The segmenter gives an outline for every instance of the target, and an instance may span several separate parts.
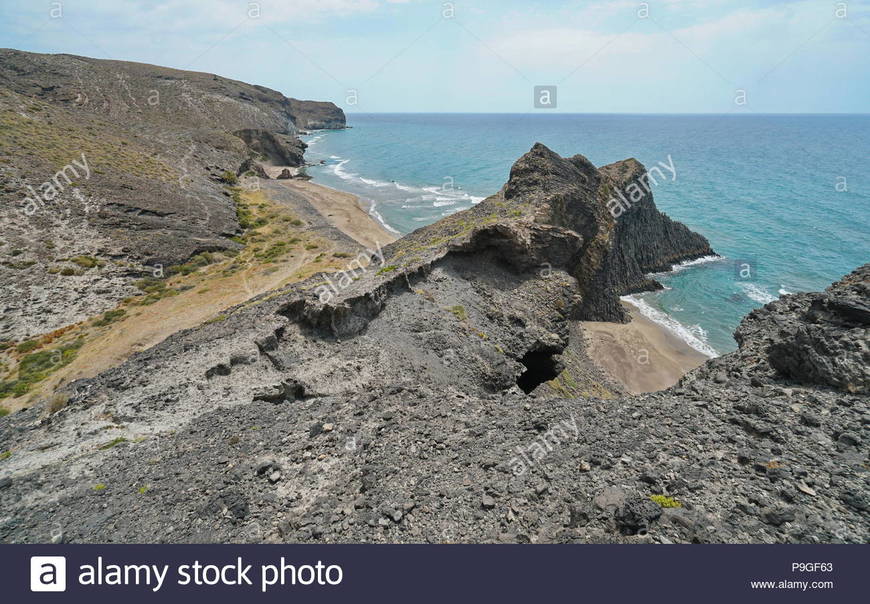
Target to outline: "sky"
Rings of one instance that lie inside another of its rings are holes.
[[[491,0],[446,2],[423,0],[171,0],[146,1],[114,0],[0,0],[0,46],[36,52],[63,53],[142,62],[212,73],[272,88],[294,98],[331,100],[348,112],[461,112],[680,113],[870,113],[870,0],[839,2],[824,0],[653,0],[644,3],[631,0]],[[556,86],[547,107],[535,108],[536,86]]]

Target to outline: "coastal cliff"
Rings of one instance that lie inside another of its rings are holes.
[[[291,129],[342,128],[346,125],[343,111],[331,102],[305,101],[289,98],[274,90],[210,74],[124,61],[108,60],[62,54],[39,54],[9,49],[0,49],[0,86],[17,94],[127,123],[145,122],[154,125],[173,124],[187,128],[218,129],[227,132],[248,128],[256,128],[292,134]]]
[[[171,268],[207,261],[212,253],[237,254],[242,249],[238,241],[245,228],[237,194],[227,189],[251,175],[266,176],[264,166],[301,167],[305,146],[296,136],[297,128],[344,128],[345,116],[333,103],[295,100],[276,91],[213,75],[129,62],[102,60],[62,54],[50,55],[3,49],[0,53],[0,221],[4,232],[0,276],[8,302],[0,319],[0,341],[18,341],[43,335],[115,309],[121,301],[141,294],[147,279],[166,277]]]
[[[115,368],[65,386],[56,397],[0,420],[3,510],[2,541],[39,542],[56,523],[64,541],[279,542],[762,542],[866,542],[870,537],[868,488],[862,472],[866,461],[867,307],[870,267],[864,266],[823,293],[787,296],[750,315],[737,331],[738,352],[713,359],[665,391],[629,397],[591,362],[578,318],[619,319],[618,295],[656,286],[644,272],[712,253],[707,240],[658,212],[649,193],[621,212],[611,212],[610,199],[645,173],[634,159],[597,169],[581,155],[563,159],[539,143],[515,163],[504,189],[484,201],[385,246],[344,255],[347,265],[253,298],[134,356]]]

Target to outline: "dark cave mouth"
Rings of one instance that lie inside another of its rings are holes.
[[[552,350],[532,350],[525,354],[520,361],[527,369],[517,378],[517,384],[526,394],[530,393],[541,384],[557,377],[561,370],[560,365],[555,357],[558,351]]]

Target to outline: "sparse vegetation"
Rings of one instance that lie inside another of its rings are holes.
[[[70,258],[69,261],[81,267],[86,270],[96,267],[101,265],[101,263],[97,258],[90,256],[83,255]]]
[[[75,357],[79,348],[83,345],[84,340],[80,338],[72,342],[50,350],[44,350],[28,354],[19,361],[18,368],[18,379],[0,382],[0,398],[11,396],[20,396],[28,392],[32,385],[44,379],[53,372],[71,362]],[[29,344],[32,340],[21,344]],[[32,350],[36,347],[28,348]]]
[[[107,487],[106,485],[102,483],[98,483],[92,487],[94,491],[98,491],[97,492],[105,490]]]
[[[466,311],[464,307],[459,305],[454,305],[448,309],[459,321],[463,321],[467,320],[468,316]]]
[[[376,274],[379,275],[386,274],[394,271],[398,269],[398,265],[389,265],[378,270]]]
[[[664,508],[678,508],[682,507],[682,503],[675,499],[664,495],[657,494],[649,496],[651,500],[659,505]]]
[[[127,439],[123,437],[118,437],[99,447],[100,450],[106,450],[112,448],[117,445],[122,443],[127,442]]]
[[[223,183],[230,185],[235,185],[239,182],[236,174],[230,171],[224,171],[220,178]]]
[[[170,275],[178,274],[187,275],[197,271],[201,268],[217,262],[219,259],[213,254],[209,252],[203,252],[190,258],[190,260],[184,264],[172,266],[167,269]]]
[[[99,327],[108,325],[120,319],[126,315],[126,310],[122,309],[115,309],[104,313],[100,318],[93,321],[92,325]]]
[[[39,342],[36,340],[28,340],[18,344],[16,347],[17,352],[22,353],[27,353],[32,351],[39,347]]]
[[[70,146],[74,144],[77,156],[80,152],[86,156],[92,171],[120,172],[143,178],[174,182],[177,178],[175,171],[162,161],[154,157],[152,153],[127,140],[114,136],[102,128],[95,129],[72,122],[61,114],[53,112],[49,118],[32,119],[12,109],[0,110],[0,126],[4,131],[4,135],[0,140],[0,155],[27,155],[37,157],[55,170],[71,162]],[[73,183],[81,187],[84,183]]]
[[[12,455],[11,451],[8,450],[1,453],[0,454],[0,460],[4,460],[8,458]]]

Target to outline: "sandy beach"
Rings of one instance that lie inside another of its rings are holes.
[[[643,316],[635,306],[622,302],[631,316],[631,322],[626,324],[603,322],[582,322],[587,338],[589,355],[597,364],[623,385],[632,393],[643,393],[665,389],[677,382],[684,374],[704,363],[708,357],[694,349],[671,332]]]
[[[288,179],[275,181],[286,187],[299,193],[332,225],[369,249],[374,249],[392,242],[398,238],[395,234],[388,231],[361,206],[357,196],[305,180]]]

